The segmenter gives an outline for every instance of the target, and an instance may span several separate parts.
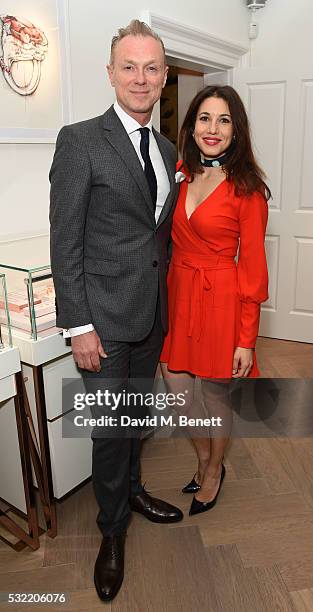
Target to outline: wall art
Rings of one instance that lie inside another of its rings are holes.
[[[57,134],[62,125],[71,122],[71,75],[69,57],[68,0],[5,0],[1,0],[0,25],[0,142],[54,142]]]
[[[0,66],[4,77],[10,87],[19,95],[32,95],[39,85],[41,73],[41,63],[45,58],[48,47],[48,41],[46,36],[43,31],[25,18],[11,15],[0,15],[0,25],[2,21],[2,31],[1,42],[2,52],[0,58]]]

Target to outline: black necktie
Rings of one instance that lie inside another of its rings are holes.
[[[139,129],[141,135],[140,150],[144,163],[144,171],[148,184],[153,204],[154,212],[156,208],[157,194],[157,181],[153,166],[150,158],[149,151],[149,128],[145,127]]]

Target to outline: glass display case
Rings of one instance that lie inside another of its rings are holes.
[[[8,300],[6,284],[6,278],[4,273],[0,273],[0,351],[8,347],[12,347],[12,336],[11,331],[10,316],[8,306]],[[3,329],[6,329],[6,334],[3,334]]]
[[[7,288],[6,308],[13,332],[16,329],[34,340],[60,331],[56,328],[55,295],[50,265],[49,250],[49,238],[47,235],[13,240],[0,244],[0,274],[5,272]],[[1,301],[0,323],[9,327],[7,316],[3,307],[4,301]]]

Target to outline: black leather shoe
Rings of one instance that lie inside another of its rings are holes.
[[[144,489],[142,492],[131,498],[129,502],[131,510],[141,514],[151,521],[157,523],[169,523],[181,521],[183,518],[183,514],[180,509],[164,501],[150,496]]]
[[[124,575],[124,550],[126,533],[120,535],[103,537],[98,556],[95,564],[94,575],[94,581],[97,593],[101,600],[106,601],[112,600],[118,592],[122,584]]]
[[[201,487],[202,486],[198,483],[197,483],[195,479],[196,473],[195,473],[192,479],[182,490],[183,493],[194,493],[198,491]]]
[[[194,497],[189,511],[189,516],[195,515],[209,510],[213,508],[215,506],[221,487],[226,471],[224,466],[222,463],[222,468],[220,482],[218,490],[213,500],[206,502],[202,502],[198,500]]]

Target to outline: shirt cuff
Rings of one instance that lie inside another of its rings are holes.
[[[94,326],[91,324],[86,324],[88,325],[73,327],[75,328],[63,329],[63,336],[64,338],[68,338],[80,335],[94,330]]]

